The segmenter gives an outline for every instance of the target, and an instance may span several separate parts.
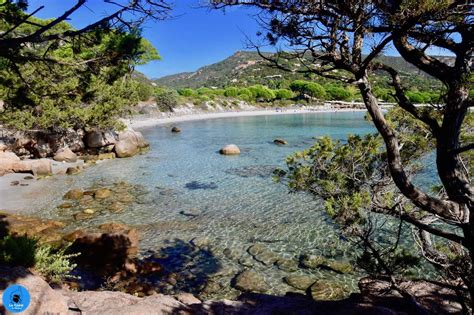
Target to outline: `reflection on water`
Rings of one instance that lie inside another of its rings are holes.
[[[141,245],[143,249],[167,254],[162,260],[180,272],[191,273],[182,286],[196,283],[208,297],[234,297],[238,292],[230,287],[231,278],[248,267],[261,275],[270,288],[268,293],[279,294],[296,290],[281,280],[288,275],[304,275],[317,279],[331,279],[340,281],[350,288],[355,290],[357,274],[342,274],[322,269],[285,268],[257,261],[247,251],[251,245],[261,244],[278,260],[289,266],[297,265],[301,255],[321,255],[331,259],[346,260],[353,252],[350,245],[338,232],[325,214],[320,211],[321,203],[304,194],[289,194],[286,187],[272,181],[271,174],[275,167],[283,166],[286,155],[311,145],[314,137],[329,135],[334,138],[343,139],[349,134],[364,134],[374,130],[363,118],[364,112],[349,113],[330,113],[232,118],[180,123],[182,131],[179,135],[170,133],[170,126],[160,126],[141,130],[151,144],[151,150],[147,154],[127,159],[119,159],[96,166],[75,177],[57,178],[49,181],[50,189],[57,191],[59,196],[72,187],[85,188],[93,183],[104,184],[120,181],[143,185],[144,191],[134,195],[136,199],[129,210],[116,213],[106,211],[90,220],[72,222],[72,227],[93,225],[108,221],[119,221],[132,225],[137,225],[142,236]],[[64,218],[65,214],[50,206],[61,203],[60,197],[56,197],[40,212],[46,216]],[[216,152],[228,143],[236,143],[241,149],[241,156],[222,156]],[[207,286],[192,272],[197,271],[204,267]],[[277,137],[289,141],[287,146],[277,146],[272,142]]]

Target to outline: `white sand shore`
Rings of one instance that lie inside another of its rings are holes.
[[[297,108],[278,110],[273,109],[263,110],[250,110],[240,111],[218,112],[205,113],[199,112],[190,114],[172,115],[168,117],[136,117],[126,120],[126,123],[133,128],[139,129],[159,125],[173,124],[181,122],[189,121],[224,118],[256,116],[279,115],[299,114],[312,113],[345,112],[356,112],[365,111],[365,109],[330,109],[322,107],[316,108],[317,107],[309,109],[305,108],[301,109]]]

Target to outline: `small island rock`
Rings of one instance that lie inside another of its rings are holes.
[[[280,138],[278,138],[273,141],[273,142],[278,145],[286,145],[289,143],[285,140]]]
[[[182,132],[181,131],[181,129],[179,127],[175,126],[173,126],[171,130],[171,132],[176,133]]]
[[[238,146],[234,144],[229,144],[220,149],[219,153],[223,155],[238,155],[240,154],[240,150]]]

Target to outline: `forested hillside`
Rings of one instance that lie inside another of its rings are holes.
[[[288,82],[300,79],[310,79],[312,78],[296,72],[288,72],[270,67],[268,63],[259,56],[257,52],[243,51],[239,51],[222,61],[209,65],[203,67],[194,72],[185,72],[163,77],[154,81],[159,85],[174,88],[184,88],[215,87],[220,88],[228,86],[247,86],[257,84],[262,84],[272,88],[284,88],[288,86]],[[389,56],[382,56],[379,60],[397,69],[402,73],[406,75],[410,85],[418,85],[422,86],[434,83],[430,78],[415,67],[399,57]],[[296,71],[304,66],[297,62],[293,62],[291,67]],[[451,57],[440,57],[449,60]],[[317,78],[318,82],[324,79]]]

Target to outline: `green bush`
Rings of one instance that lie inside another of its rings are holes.
[[[229,87],[225,89],[224,95],[227,97],[232,97],[234,98],[238,97],[239,93],[240,92],[238,88],[234,87]]]
[[[411,102],[416,103],[429,103],[431,102],[431,98],[430,94],[426,92],[408,91],[406,94],[406,95]]]
[[[67,248],[63,248],[58,250],[54,250],[51,246],[46,245],[40,247],[36,249],[35,256],[35,269],[49,281],[59,282],[64,279],[70,277],[70,273],[76,266],[76,264],[71,263],[70,259],[79,255],[80,254],[64,254]]]
[[[251,92],[254,99],[258,101],[272,101],[276,96],[273,90],[272,90],[265,86],[261,85],[254,85],[248,88],[250,92]]]
[[[313,82],[301,80],[294,80],[290,85],[290,89],[295,92],[299,93],[300,97],[303,97],[305,93],[306,94],[313,98],[321,99],[325,98],[326,94],[325,90],[320,84]]]
[[[330,86],[326,86],[326,88],[327,98],[330,100],[334,100],[347,101],[352,99],[352,93],[346,88],[338,86],[328,85]]]
[[[178,105],[179,99],[179,94],[174,90],[159,88],[155,90],[155,100],[157,104],[160,111],[173,111],[173,107],[174,108]]]
[[[279,99],[292,99],[294,96],[293,92],[291,90],[285,89],[279,89],[275,91],[276,98]]]
[[[177,91],[179,95],[186,97],[192,97],[196,95],[196,92],[192,89],[188,88],[184,88],[182,89],[178,89]]]
[[[35,260],[35,252],[37,244],[36,240],[29,238],[25,236],[13,236],[9,235],[0,240],[0,263],[3,263],[13,265],[18,265],[26,267],[30,267],[34,266]]]
[[[143,82],[135,81],[134,80],[135,84],[134,88],[137,94],[138,99],[141,101],[148,101],[153,96],[154,88],[150,84]]]

